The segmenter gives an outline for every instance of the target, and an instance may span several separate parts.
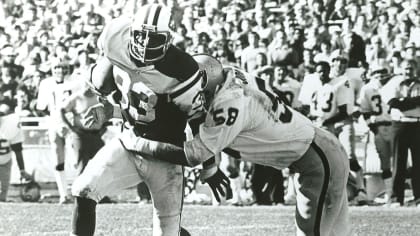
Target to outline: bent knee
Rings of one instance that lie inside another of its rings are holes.
[[[72,195],[72,196],[84,198],[88,198],[93,200],[97,202],[101,199],[99,196],[99,194],[93,189],[89,183],[85,181],[81,178],[77,178],[72,185],[71,191]]]

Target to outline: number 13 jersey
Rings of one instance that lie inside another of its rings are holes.
[[[198,136],[191,141],[186,142],[184,146],[190,164],[197,164],[201,158],[205,159],[221,151],[228,153],[234,157],[238,157],[264,165],[273,165],[279,168],[285,168],[298,159],[305,153],[313,139],[315,130],[311,122],[305,117],[291,108],[283,104],[274,96],[272,92],[265,88],[265,83],[260,79],[237,69],[231,68],[225,68],[225,82],[220,90],[216,94],[207,114],[205,122],[201,124]]]

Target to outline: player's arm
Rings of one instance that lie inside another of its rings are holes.
[[[22,151],[22,143],[20,142],[18,143],[12,144],[11,147],[12,151],[14,152],[17,164],[20,171],[21,178],[29,179],[31,178],[30,174],[29,174],[25,171],[25,167],[24,162]]]
[[[90,69],[90,84],[95,92],[100,96],[106,96],[110,94],[117,89],[117,87],[114,80],[113,71],[113,66],[109,59],[102,55]]]
[[[413,109],[419,106],[420,106],[420,96],[416,96],[416,97],[395,98],[392,98],[388,103],[388,105],[392,108],[396,108],[400,110],[401,111],[405,111]]]
[[[16,133],[12,139],[10,141],[11,145],[10,146],[11,150],[14,152],[17,164],[20,171],[20,174],[21,178],[30,179],[31,179],[31,175],[29,175],[25,170],[25,166],[22,151],[23,150],[22,145],[23,139],[23,135],[22,131],[18,125],[16,125]]]
[[[45,116],[49,115],[48,107],[48,103],[50,99],[54,99],[49,95],[51,94],[50,89],[52,88],[48,88],[48,80],[44,80],[40,82],[36,105],[36,111],[38,116]]]
[[[324,127],[325,126],[337,123],[338,122],[345,120],[347,117],[348,119],[347,108],[347,104],[345,104],[338,107],[338,113],[333,116],[327,119],[323,122]]]
[[[243,128],[245,122],[244,119],[246,114],[243,114],[245,110],[239,103],[225,101],[212,106],[206,116],[204,123],[200,125],[198,134],[190,141],[185,142],[183,148],[170,144],[138,138],[134,146],[134,151],[140,154],[155,158],[175,164],[178,164],[188,166],[196,166],[208,160],[216,154],[220,152],[230,144],[237,136]]]

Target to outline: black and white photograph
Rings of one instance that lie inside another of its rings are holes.
[[[0,0],[0,236],[332,236],[420,236],[420,0],[4,0]]]

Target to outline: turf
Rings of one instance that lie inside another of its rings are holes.
[[[243,235],[263,236],[278,235],[294,235],[294,207],[277,206],[267,207],[255,207],[204,206],[188,205],[184,207],[182,224],[189,230],[192,235],[203,235],[207,236],[216,235],[230,236]],[[41,204],[19,203],[0,203],[0,235],[69,235],[72,209],[72,205]],[[415,208],[399,208],[395,209],[380,207],[352,207],[350,210],[352,222],[356,235],[365,236],[376,235],[380,236],[387,235],[401,235],[405,236],[420,235],[420,210]],[[142,206],[135,204],[105,204],[97,206],[97,235],[113,235],[117,236],[130,235],[151,235],[151,220],[152,208],[150,204]]]

